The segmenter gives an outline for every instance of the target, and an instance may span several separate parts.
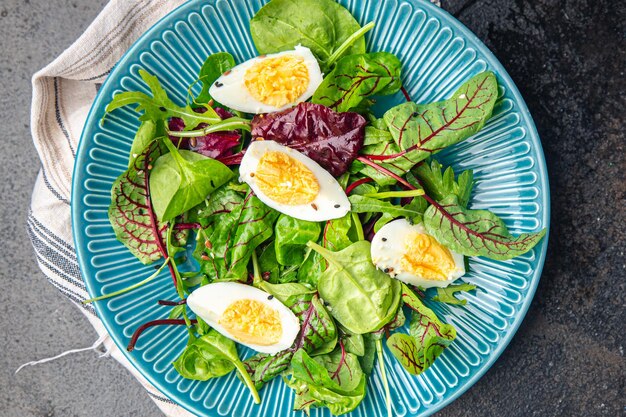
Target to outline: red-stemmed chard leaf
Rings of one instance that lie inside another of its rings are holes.
[[[545,235],[545,229],[535,233],[523,233],[518,236],[511,235],[503,221],[495,214],[487,210],[472,210],[464,208],[456,195],[452,194],[436,204],[432,204],[426,211],[424,215],[424,224],[427,231],[441,243],[453,251],[469,256],[482,256],[498,260],[506,260],[514,258],[531,250]]]
[[[412,292],[406,285],[402,283],[402,298],[405,304],[413,311],[409,328],[410,335],[399,333],[392,334],[387,341],[387,345],[392,353],[409,373],[418,375],[427,369],[435,360],[453,341],[456,337],[456,331],[452,325],[441,322],[434,312],[424,305],[417,295]]]
[[[165,244],[167,224],[158,221],[150,199],[149,176],[153,161],[168,151],[166,147],[160,140],[155,140],[147,146],[145,150],[135,158],[131,167],[117,178],[113,185],[111,193],[111,202],[108,213],[110,222],[117,238],[121,242],[144,264],[148,264],[157,260],[162,257],[167,258],[167,251]],[[187,233],[186,231],[176,231],[176,239],[184,239]]]
[[[233,154],[233,149],[240,145],[241,134],[236,131],[224,131],[222,132],[214,132],[203,136],[190,138],[181,138],[170,136],[171,140],[181,149],[189,150],[217,160],[229,157]],[[185,130],[185,124],[182,118],[172,118],[169,122],[169,130],[172,132],[181,132]],[[221,108],[217,107],[213,110],[223,119],[232,118],[232,114]],[[193,128],[199,130],[208,126],[205,122],[198,125]],[[201,114],[207,111],[204,107],[193,110]]]
[[[366,98],[376,94],[381,95],[393,94],[401,88],[401,63],[395,55],[387,52],[376,52],[363,54],[349,55],[340,59],[331,73],[326,76],[312,98],[313,103],[321,104],[340,112],[350,111],[362,107]]]
[[[243,197],[233,190],[221,188],[213,194],[209,200],[209,205],[200,214],[201,222],[209,225],[201,232],[201,236],[205,238],[204,245],[198,245],[195,254],[201,265],[202,271],[212,279],[246,281],[248,276],[247,266],[256,247],[271,237],[273,233],[273,226],[279,213],[266,206],[250,191]]]
[[[450,249],[467,256],[484,256],[492,259],[501,260],[511,259],[529,251],[546,235],[546,229],[533,233],[524,233],[516,237],[511,235],[503,221],[495,214],[486,210],[473,210],[462,207],[457,194],[451,194],[439,202],[435,200],[426,193],[422,196],[430,205],[424,214],[424,224],[428,232],[442,244]],[[364,157],[359,157],[358,160],[375,170],[394,179],[408,189],[418,189],[405,179],[397,175],[390,170]]]
[[[311,158],[337,178],[346,172],[362,146],[364,135],[365,118],[356,113],[338,113],[322,105],[305,102],[285,111],[263,115],[255,116],[252,122],[252,138],[261,138],[274,141],[297,150]]]
[[[402,175],[418,163],[438,151],[462,141],[479,131],[491,116],[498,94],[498,85],[495,75],[491,72],[484,72],[473,77],[459,88],[450,99],[430,104],[403,103],[387,111],[384,116],[384,120],[394,141],[377,143],[363,148],[361,153],[371,160],[380,162],[383,166],[397,174]],[[374,171],[366,167],[362,172],[379,180]]]
[[[308,414],[311,407],[328,407],[333,415],[342,415],[355,409],[364,398],[366,389],[366,376],[362,370],[357,356],[342,349],[335,349],[332,353],[320,356],[312,357],[303,350],[296,351],[291,361],[291,371],[289,379],[284,379],[287,385],[295,391],[296,396],[294,406],[294,410],[301,410]]]
[[[285,303],[299,319],[301,326],[301,330],[292,347],[274,355],[258,354],[246,360],[244,364],[256,386],[258,390],[266,383],[288,368],[295,352],[301,349],[307,352],[312,353],[326,345],[337,340],[337,329],[330,315],[324,306],[317,293],[309,292],[295,294],[287,299]],[[276,288],[289,284],[277,284],[272,287]],[[271,285],[262,287],[272,292]]]

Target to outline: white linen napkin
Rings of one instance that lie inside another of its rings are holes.
[[[99,87],[128,48],[148,29],[162,17],[185,2],[185,0],[111,0],[82,36],[56,59],[33,76],[33,93],[31,115],[31,127],[33,140],[42,164],[34,189],[27,223],[28,231],[40,267],[50,283],[76,304],[78,310],[85,314],[100,337],[89,350],[104,344],[106,355],[113,357],[136,377],[165,415],[172,417],[193,416],[163,395],[136,371],[113,342],[91,305],[85,306],[79,302],[89,298],[79,268],[72,238],[70,216],[71,179],[77,147],[86,118]],[[85,349],[76,349],[65,353],[74,353]],[[43,363],[45,359],[27,364]]]

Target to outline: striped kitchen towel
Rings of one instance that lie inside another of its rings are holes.
[[[100,336],[92,348],[104,345],[107,355],[117,360],[137,378],[164,413],[169,416],[192,416],[165,397],[141,376],[113,343],[91,305],[81,305],[81,301],[89,298],[81,276],[73,244],[70,219],[71,178],[77,147],[86,118],[99,87],[117,62],[137,38],[162,17],[186,1],[184,0],[112,0],[77,41],[50,64],[34,75],[31,117],[31,126],[34,143],[42,164],[34,189],[28,220],[28,231],[40,267],[50,283],[71,300],[89,320]]]

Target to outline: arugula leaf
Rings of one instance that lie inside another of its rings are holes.
[[[195,254],[201,265],[202,270],[207,276],[221,280],[247,280],[247,266],[255,249],[262,243],[272,236],[274,223],[279,213],[266,206],[255,196],[250,191],[243,199],[234,191],[226,189],[210,200],[209,205],[213,201],[215,211],[207,213],[214,219],[210,225],[200,233],[204,236],[204,247],[200,246],[201,252]],[[223,212],[219,207],[225,207]]]
[[[309,247],[322,255],[330,264],[319,280],[318,289],[320,295],[331,307],[331,313],[336,320],[351,332],[357,334],[368,333],[379,329],[390,321],[396,313],[400,299],[400,282],[392,279],[373,265],[370,255],[370,243],[366,241],[359,241],[338,252],[332,252],[312,242],[307,243]]]
[[[256,403],[260,404],[260,399],[247,371],[243,364],[239,358],[235,343],[214,330],[211,331],[190,343],[180,357],[173,363],[174,367],[183,377],[198,380],[205,381],[211,378],[225,375],[235,369],[248,387]]]
[[[296,398],[294,406],[294,410],[301,410],[308,414],[310,407],[327,407],[333,415],[342,415],[355,409],[365,397],[366,387],[366,375],[362,372],[357,356],[336,349],[332,354],[312,358],[303,350],[299,350],[294,355],[291,361],[291,379],[285,379],[286,384],[295,390]]]
[[[183,120],[187,130],[192,129],[202,123],[213,124],[222,120],[213,109],[207,106],[207,111],[204,113],[195,112],[189,105],[182,107],[175,104],[168,96],[166,92],[161,85],[157,77],[150,74],[144,70],[139,70],[139,74],[143,80],[149,87],[152,93],[152,97],[142,92],[124,92],[116,94],[106,108],[106,113],[109,113],[118,108],[133,104],[137,104],[136,111],[145,113],[138,119],[142,121],[166,121],[171,118],[177,117]]]
[[[468,301],[465,299],[459,299],[455,297],[455,293],[465,291],[472,291],[476,289],[476,286],[468,283],[464,283],[457,285],[451,285],[445,288],[437,288],[437,295],[433,299],[433,301],[442,302],[447,304],[458,305],[465,305]]]
[[[412,220],[421,218],[423,214],[423,208],[416,203],[403,206],[395,205],[389,202],[359,195],[352,195],[348,197],[351,204],[351,211],[357,213],[383,213],[387,214],[393,218],[402,217]]]
[[[199,104],[207,104],[212,98],[209,93],[209,89],[214,82],[225,72],[236,66],[233,56],[229,53],[225,52],[219,52],[211,55],[206,59],[199,73],[199,79],[202,83],[202,89],[195,102]]]
[[[305,260],[306,244],[309,240],[316,241],[321,233],[320,223],[301,220],[282,214],[278,219],[275,226],[275,252],[278,263],[282,265],[299,265]]]
[[[387,341],[388,348],[405,369],[411,374],[418,375],[427,369],[443,351],[456,337],[456,331],[453,326],[441,322],[432,310],[425,306],[421,301],[406,285],[402,283],[402,297],[404,302],[413,310],[409,330],[410,335],[399,333],[392,334]]]
[[[432,159],[429,164],[425,162],[416,166],[412,171],[419,180],[428,195],[438,201],[443,199],[451,194],[457,195],[460,205],[465,208],[468,204],[474,183],[472,170],[467,170],[462,172],[455,182],[455,174],[453,169],[449,167],[442,173],[443,166],[436,160]]]
[[[346,56],[338,61],[333,71],[326,77],[313,95],[312,102],[327,106],[338,112],[346,112],[360,107],[365,98],[375,95],[386,95],[393,94],[401,88],[401,63],[395,55],[387,52],[378,52]]]
[[[323,69],[339,56],[332,56],[337,51],[344,55],[365,53],[365,42],[361,35],[355,39],[351,36],[359,32],[361,27],[349,11],[342,6],[331,0],[272,0],[260,9],[250,21],[250,30],[253,41],[259,54],[266,54],[294,49],[298,44],[309,48],[322,64]],[[353,42],[346,48],[343,44]]]
[[[395,219],[395,217],[390,214],[385,212],[380,217],[375,223],[374,226],[374,233],[376,233],[384,226],[388,223]]]
[[[133,165],[118,177],[111,188],[111,203],[107,214],[117,239],[127,247],[131,253],[135,256],[144,264],[148,264],[162,257],[167,257],[167,251],[165,244],[167,225],[158,220],[153,208],[150,196],[149,182],[151,162],[167,152],[167,149],[160,140],[154,140],[133,161]],[[183,232],[177,232],[174,237],[179,241],[183,241],[189,233]]]
[[[545,235],[546,229],[533,233],[524,233],[518,236],[511,235],[503,221],[495,214],[486,210],[472,210],[464,208],[460,203],[458,197],[453,194],[438,202],[433,202],[424,215],[424,224],[427,232],[443,245],[456,252],[468,256],[482,256],[498,260],[506,260],[514,258],[532,249]]]
[[[484,72],[473,77],[459,88],[450,99],[430,104],[417,104],[410,101],[389,109],[383,117],[395,142],[380,143],[369,149],[361,150],[370,160],[379,162],[383,167],[401,175],[408,171],[411,167],[435,153],[447,147],[462,141],[480,130],[491,116],[498,94],[498,85],[495,75],[491,72]],[[364,168],[363,173],[370,175],[380,184],[389,183],[391,180],[374,173],[371,168]]]
[[[363,146],[377,145],[376,144],[389,142],[393,140],[391,134],[386,126],[380,128],[372,125],[365,126],[365,132]],[[382,118],[378,120],[383,120]]]
[[[152,202],[158,219],[162,221],[168,221],[186,212],[206,199],[209,194],[232,178],[233,174],[230,169],[218,161],[190,151],[177,150],[168,138],[164,138],[165,145],[171,152],[158,158],[154,163],[154,167],[150,176],[150,189]]]

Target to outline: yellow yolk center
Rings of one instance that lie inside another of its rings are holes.
[[[403,269],[417,276],[430,280],[434,280],[445,281],[454,270],[456,266],[453,257],[449,250],[437,242],[437,240],[431,236],[426,234],[415,233],[406,240],[405,248],[405,252],[401,260],[401,265]]]
[[[232,303],[227,307],[218,323],[235,338],[241,342],[265,346],[273,345],[279,342],[283,333],[279,312],[259,301],[247,299],[242,299]]]
[[[309,73],[303,58],[291,55],[284,55],[282,56],[262,59],[247,70],[244,77],[245,86],[253,97],[262,103],[276,107],[281,107],[287,104],[295,102],[306,90],[309,84]]]
[[[259,189],[269,198],[278,203],[286,205],[299,205],[311,203],[319,193],[320,187],[316,177],[311,170],[299,161],[282,152],[274,151],[269,151],[264,154],[259,161],[254,177]]]

